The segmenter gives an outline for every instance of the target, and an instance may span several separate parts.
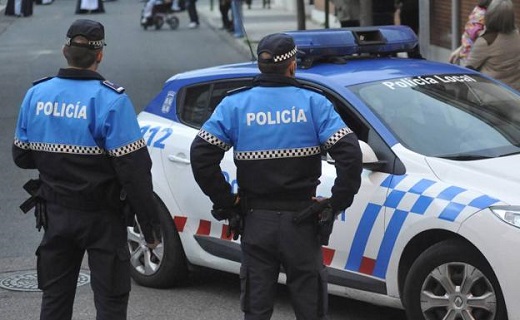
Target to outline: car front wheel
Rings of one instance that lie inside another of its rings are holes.
[[[159,198],[155,198],[161,225],[161,242],[155,249],[151,250],[147,247],[137,220],[134,225],[127,228],[128,232],[128,236],[127,240],[130,253],[131,275],[135,282],[146,287],[161,288],[167,288],[177,285],[186,279],[188,271],[186,259],[179,236],[172,218],[168,210]]]
[[[403,302],[409,319],[418,320],[507,320],[507,315],[504,301],[500,287],[492,269],[479,251],[459,240],[447,240],[431,247],[422,253],[411,267],[405,281]]]

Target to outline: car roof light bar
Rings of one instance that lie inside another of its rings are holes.
[[[418,44],[418,40],[416,35],[412,29],[407,26],[373,26],[371,27],[361,27],[318,30],[294,31],[285,32],[289,35],[292,36],[299,51],[297,57],[308,64],[316,60],[321,60],[334,57],[342,57],[360,54],[364,54],[387,55],[399,52],[410,52],[417,49]]]

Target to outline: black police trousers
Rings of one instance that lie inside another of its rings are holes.
[[[327,273],[323,264],[321,247],[317,235],[317,225],[315,221],[306,221],[296,225],[293,221],[294,212],[253,209],[249,211],[245,217],[244,233],[241,238],[242,262],[240,273],[241,283],[241,306],[245,320],[262,320],[271,318],[279,275],[282,266],[287,278],[286,283],[289,290],[291,301],[297,320],[322,320],[327,319],[328,294],[327,289]]]
[[[96,320],[125,320],[127,316],[127,310],[130,287],[130,267],[129,260],[130,256],[126,242],[127,234],[123,216],[116,210],[109,210],[87,211],[62,207],[51,203],[47,203],[47,212],[48,224],[41,243],[36,252],[37,262],[38,287],[43,291],[40,320],[68,320],[72,319],[73,307],[78,277],[85,251],[87,252],[91,281],[97,315]]]

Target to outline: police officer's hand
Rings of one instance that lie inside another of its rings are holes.
[[[213,207],[211,211],[212,216],[217,220],[220,221],[228,219],[235,217],[238,212],[239,215],[240,211],[240,198],[238,195],[234,195],[234,201],[232,206],[230,207],[221,208],[214,206]]]
[[[325,200],[330,200],[327,198],[318,197],[320,198],[313,198],[314,201],[321,202],[325,205],[324,206],[318,216],[318,236],[322,245],[328,245],[330,236],[332,232],[335,219],[339,212],[335,211],[332,207],[330,201],[322,202]]]
[[[160,243],[161,245],[161,241],[157,240],[156,240],[152,243],[146,243],[146,245],[149,249],[154,250]]]
[[[243,234],[243,226],[244,228],[243,222],[243,218],[240,213],[237,212],[232,216],[228,219],[228,229],[226,235],[228,237],[233,236],[233,240],[238,240],[240,235]]]
[[[154,241],[151,243],[147,242],[146,246],[150,249],[152,250],[156,248],[161,242],[161,232],[160,225],[158,224],[153,224],[152,228],[154,229],[152,230]]]

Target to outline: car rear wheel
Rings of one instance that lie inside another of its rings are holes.
[[[459,240],[447,240],[431,247],[422,253],[411,267],[405,281],[403,302],[409,319],[418,320],[463,320],[467,319],[482,320],[507,320],[507,315],[504,300],[497,280],[491,268],[479,251]]]
[[[179,236],[172,218],[166,207],[158,197],[156,197],[156,206],[158,210],[161,226],[161,243],[153,251],[146,247],[146,243],[140,229],[139,225],[136,220],[133,226],[127,228],[128,232],[128,246],[131,256],[131,275],[135,282],[146,287],[161,288],[171,287],[177,285],[186,279],[188,271],[186,259]]]

